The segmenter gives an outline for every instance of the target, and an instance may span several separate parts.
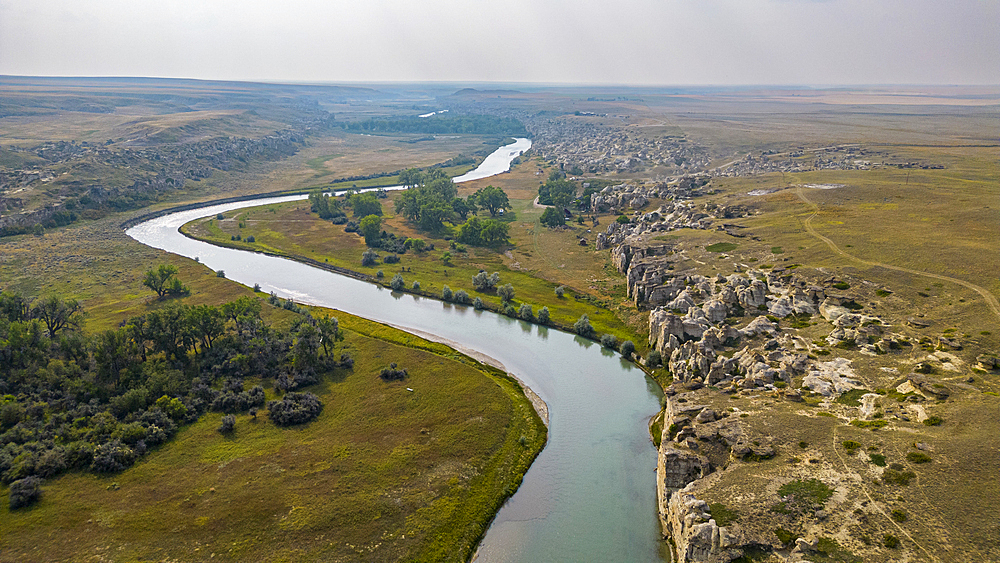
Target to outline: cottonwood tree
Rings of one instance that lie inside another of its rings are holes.
[[[160,299],[168,295],[186,295],[189,291],[175,276],[178,270],[175,266],[160,264],[156,270],[150,270],[145,273],[145,277],[143,281],[143,285],[155,291]]]

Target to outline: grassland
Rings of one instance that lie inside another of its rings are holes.
[[[96,556],[109,561],[176,560],[288,561],[325,559],[370,560],[465,560],[503,499],[515,491],[525,470],[545,442],[546,431],[517,384],[502,374],[444,346],[336,311],[347,337],[341,346],[357,360],[352,371],[336,370],[308,389],[327,405],[319,419],[297,428],[279,428],[264,419],[239,415],[233,438],[217,433],[219,414],[207,414],[129,470],[107,477],[72,472],[45,484],[42,502],[27,510],[1,512],[0,560],[72,560]],[[36,294],[56,293],[80,299],[89,313],[84,326],[89,334],[117,325],[122,319],[161,306],[140,284],[142,271],[159,263],[173,263],[192,292],[184,303],[223,303],[251,291],[219,277],[195,262],[144,247],[125,236],[113,221],[106,219],[34,236],[5,239],[0,269],[5,288]],[[376,373],[393,361],[411,373],[404,382],[383,383]],[[295,315],[282,309],[264,307],[267,321],[286,327]]]
[[[576,236],[587,233],[583,227],[552,231],[537,223],[542,211],[530,205],[536,193],[520,194],[512,190],[514,196],[531,197],[512,201],[514,211],[506,216],[511,222],[512,248],[505,252],[467,246],[464,253],[450,248],[448,241],[419,231],[393,212],[393,192],[383,203],[383,228],[399,236],[422,238],[435,245],[435,250],[402,254],[399,264],[360,265],[360,258],[366,247],[361,237],[310,213],[308,201],[255,207],[225,214],[223,221],[212,217],[194,221],[182,228],[186,234],[210,242],[293,257],[302,257],[374,276],[379,270],[383,271],[382,283],[387,284],[394,273],[401,273],[408,285],[419,281],[421,294],[439,297],[445,284],[454,291],[465,289],[473,299],[478,296],[493,309],[501,309],[501,301],[494,292],[479,292],[472,287],[471,279],[480,269],[501,274],[501,284],[511,283],[515,290],[515,307],[523,302],[531,305],[535,314],[544,306],[549,308],[553,321],[560,326],[571,326],[582,314],[587,314],[598,333],[613,333],[621,340],[633,340],[641,353],[645,346],[642,321],[628,322],[619,317],[620,313],[633,314],[620,304],[620,288],[611,285],[610,280],[620,283],[620,274],[605,272],[606,256],[593,250],[592,245],[581,247]],[[254,236],[255,243],[232,243],[231,238],[238,234],[243,238]],[[563,298],[557,298],[554,290],[561,285],[569,286]],[[583,288],[574,282],[582,279],[592,282]],[[447,263],[442,260],[446,251],[452,256]]]

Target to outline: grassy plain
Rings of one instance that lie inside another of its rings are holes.
[[[529,198],[512,200],[513,213],[505,215],[510,220],[513,247],[506,252],[467,246],[464,253],[451,249],[447,240],[418,231],[401,217],[395,216],[393,202],[397,194],[391,192],[383,204],[383,228],[399,236],[422,238],[435,245],[435,250],[401,255],[399,264],[361,265],[360,258],[366,247],[362,238],[310,213],[308,201],[271,206],[263,206],[227,213],[222,221],[212,217],[193,221],[183,228],[185,233],[203,240],[235,246],[230,239],[237,234],[244,238],[254,235],[255,243],[235,243],[236,247],[290,256],[300,256],[373,276],[381,269],[385,275],[380,282],[387,285],[394,274],[401,273],[409,289],[413,282],[419,282],[421,294],[439,297],[445,284],[454,291],[465,289],[473,299],[480,296],[493,310],[501,309],[501,301],[494,292],[479,292],[472,287],[471,279],[480,269],[501,274],[501,284],[511,283],[515,290],[515,308],[523,302],[531,305],[535,314],[545,305],[549,308],[552,320],[563,327],[571,327],[581,315],[586,314],[597,332],[615,334],[619,340],[633,340],[640,352],[645,349],[642,320],[633,321],[634,314],[622,305],[621,275],[605,271],[607,256],[594,250],[592,241],[585,247],[578,245],[577,235],[589,236],[584,227],[569,227],[564,230],[549,230],[538,223],[542,210],[531,206],[537,191],[522,194],[511,189],[511,196]],[[562,298],[556,297],[554,289],[565,284],[568,289]],[[447,263],[442,260],[446,251],[452,256]]]
[[[130,469],[108,478],[75,472],[45,483],[43,500],[34,507],[12,513],[0,507],[4,530],[0,543],[0,561],[98,558],[110,561],[175,560],[294,561],[303,559],[426,560],[465,560],[500,503],[516,489],[525,470],[545,442],[545,430],[526,398],[507,376],[440,345],[335,310],[347,337],[341,346],[357,360],[352,371],[337,370],[307,390],[317,394],[326,405],[319,419],[297,428],[279,428],[258,414],[259,421],[240,414],[234,438],[217,433],[220,414],[207,414]],[[132,242],[110,218],[47,232],[43,235],[4,238],[0,267],[3,288],[35,295],[54,293],[79,299],[88,312],[84,329],[90,334],[116,326],[124,319],[164,305],[140,284],[143,271],[163,262],[179,266],[178,277],[193,290],[183,303],[222,303],[253,292],[191,261]],[[383,383],[376,373],[393,361],[411,373],[404,382]],[[279,327],[290,324],[295,314],[265,305],[264,318]]]

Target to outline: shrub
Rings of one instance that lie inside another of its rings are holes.
[[[793,497],[798,501],[807,504],[823,504],[832,496],[834,491],[828,486],[820,480],[814,478],[807,480],[798,480],[792,481],[781,486],[778,490],[779,497]]]
[[[216,271],[216,276],[219,278],[225,278],[226,276],[224,270],[221,269]]]
[[[117,440],[96,446],[94,453],[91,468],[96,472],[108,473],[121,471],[130,466],[135,462],[137,456],[134,450]]]
[[[527,321],[532,321],[534,318],[533,311],[531,306],[525,303],[526,304],[521,304],[518,310],[517,315],[520,319]]]
[[[896,509],[891,512],[891,516],[894,521],[899,522],[905,522],[908,518],[907,514],[902,509]]]
[[[449,302],[453,300],[454,295],[450,287],[445,284],[442,289],[442,299]]]
[[[537,319],[538,323],[545,325],[550,322],[550,313],[547,307],[543,305],[543,308],[539,311]]]
[[[376,278],[379,279],[383,279],[384,277],[384,273],[381,269],[376,272]]]
[[[508,302],[504,306],[503,310],[503,314],[510,317],[516,317],[517,311],[512,304]]]
[[[621,343],[620,349],[620,353],[627,358],[630,358],[635,351],[634,343],[630,340],[627,340]]]
[[[618,349],[618,342],[616,336],[609,334],[604,334],[601,338],[601,345],[606,348],[614,350]]]
[[[831,285],[833,287],[839,290],[846,290],[850,288],[850,284],[840,281],[842,282],[837,282]]]
[[[270,418],[276,425],[285,426],[303,423],[315,419],[321,412],[323,405],[316,395],[309,393],[302,393],[292,392],[285,395],[281,401],[275,400],[266,403]]]
[[[418,291],[421,289],[421,285],[419,281],[414,281],[411,287],[413,291]]]
[[[243,239],[248,243],[255,243],[255,236],[251,235]]]
[[[616,222],[620,224],[626,224],[630,223],[630,220],[626,215],[622,214],[616,218]]]
[[[911,462],[916,464],[931,463],[932,458],[926,454],[922,452],[910,452],[906,455],[906,459]]]
[[[9,508],[12,510],[31,505],[40,498],[40,487],[42,480],[38,477],[34,476],[30,476],[11,483],[9,489]]]
[[[931,416],[923,421],[923,424],[930,426],[940,426],[944,421],[943,419],[937,416]]]
[[[508,302],[514,299],[515,293],[514,289],[511,284],[507,284],[502,286],[497,289],[497,293],[501,298],[504,302]]]
[[[218,213],[216,216],[216,219],[219,220],[224,220],[225,218],[225,217],[222,213]]]
[[[591,336],[594,332],[594,330],[590,323],[588,314],[583,314],[574,324],[574,331],[578,334],[587,337]]]
[[[481,310],[486,306],[481,298],[477,296],[474,300],[473,303],[473,307],[478,310]]]
[[[724,527],[737,520],[738,520],[738,514],[721,503],[713,503],[709,505],[709,510],[711,517],[715,520],[717,525],[721,527]]]
[[[404,379],[407,375],[407,370],[398,368],[396,363],[391,363],[390,366],[382,369],[379,376],[383,381],[396,381]]]
[[[783,545],[787,546],[796,540],[800,536],[792,532],[779,527],[773,530],[774,534],[776,535]]]
[[[405,282],[401,274],[397,273],[393,277],[390,282],[391,289],[398,291],[402,290],[405,286]]]
[[[651,350],[647,355],[645,360],[647,367],[659,367],[662,363],[662,356],[660,352],[656,350]]]
[[[889,534],[885,534],[883,537],[883,545],[888,548],[893,549],[897,549],[900,545],[900,540],[896,536]]]
[[[401,258],[396,254],[390,254],[383,258],[383,263],[388,264],[392,264],[399,263]]]
[[[890,467],[884,471],[882,479],[885,484],[892,484],[905,486],[909,484],[910,480],[917,475],[911,471],[903,471],[903,466],[899,464],[890,464]]]
[[[882,454],[874,453],[870,453],[869,458],[872,464],[881,467],[885,467],[886,463],[885,456]]]
[[[225,434],[231,433],[234,429],[235,423],[235,416],[226,414],[222,417],[220,426],[218,429],[219,432]]]
[[[565,286],[559,286],[555,288],[554,292],[557,298],[562,298],[564,294],[565,290]]]
[[[498,272],[495,272],[491,275],[487,275],[485,271],[482,270],[472,277],[472,281],[475,289],[481,291],[489,291],[494,289],[499,283],[500,277]]]
[[[464,304],[468,305],[471,301],[468,293],[464,290],[459,290],[454,293],[453,297],[454,303]]]
[[[362,266],[372,266],[376,264],[378,259],[378,254],[372,249],[370,248],[365,250],[362,256],[361,262]]]
[[[842,443],[843,447],[847,450],[849,454],[853,455],[856,450],[861,447],[860,443],[853,440],[847,440]]]

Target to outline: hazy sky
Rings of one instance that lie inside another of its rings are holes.
[[[647,84],[1000,84],[1000,0],[391,0],[0,0],[0,75],[159,76],[215,79],[331,81],[490,81]]]

